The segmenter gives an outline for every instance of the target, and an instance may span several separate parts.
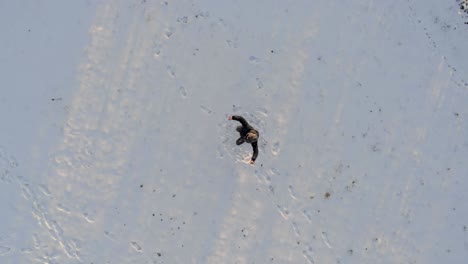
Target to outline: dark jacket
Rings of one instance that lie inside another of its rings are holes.
[[[247,142],[251,144],[253,149],[253,154],[251,160],[255,161],[258,155],[258,148],[257,141],[258,143],[259,132],[252,127],[242,116],[232,116],[232,120],[234,120],[239,121],[242,125],[237,128],[237,130],[240,134],[240,138],[236,141],[236,144],[239,145],[245,142]]]

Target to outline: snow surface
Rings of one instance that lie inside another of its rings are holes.
[[[465,263],[468,258],[468,162],[468,103],[468,14],[460,9],[461,0],[361,1],[357,0],[281,1],[221,1],[217,0],[181,1],[122,0],[102,1],[0,1],[0,84],[0,180],[0,263],[425,263]],[[229,114],[242,114],[261,132],[260,153],[255,165],[246,164],[251,154],[250,145],[235,146],[237,122],[226,120]]]

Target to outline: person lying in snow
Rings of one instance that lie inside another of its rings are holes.
[[[259,135],[259,132],[252,127],[242,116],[229,116],[228,119],[230,120],[234,120],[239,121],[242,125],[237,127],[236,130],[240,133],[240,137],[236,142],[237,145],[240,145],[246,142],[251,144],[253,148],[253,153],[252,157],[250,161],[250,165],[254,163],[258,155],[258,148],[257,143]]]

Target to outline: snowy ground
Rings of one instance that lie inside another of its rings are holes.
[[[277,1],[168,1],[94,1],[0,1],[0,71],[0,117],[3,124],[0,135],[0,263],[238,263],[465,263],[468,256],[468,162],[468,105],[468,13],[461,9],[462,0],[365,1],[361,0]],[[250,145],[235,146],[237,122],[226,120],[231,113],[245,116],[261,132],[260,155],[254,166],[242,162],[251,156]]]

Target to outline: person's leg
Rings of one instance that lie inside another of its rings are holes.
[[[246,131],[246,129],[242,126],[238,126],[236,129],[237,132],[239,132],[240,137],[245,137],[248,131]]]
[[[236,144],[239,145],[243,144],[245,141],[246,140],[242,137],[241,136],[238,140],[237,138]]]

